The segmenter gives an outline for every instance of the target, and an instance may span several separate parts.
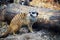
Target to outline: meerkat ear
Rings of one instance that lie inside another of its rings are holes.
[[[31,13],[30,11],[29,13]]]
[[[24,13],[24,16],[28,15],[26,14],[28,13]]]
[[[30,11],[29,14],[31,13]]]
[[[37,14],[38,16],[38,11]]]

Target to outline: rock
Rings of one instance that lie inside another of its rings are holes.
[[[52,36],[51,37],[49,32],[40,31],[35,33],[26,33],[21,35],[16,35],[16,36],[11,35],[5,38],[4,38],[4,40],[7,40],[8,39],[8,40],[54,40],[52,39]],[[51,35],[52,35],[52,34]]]

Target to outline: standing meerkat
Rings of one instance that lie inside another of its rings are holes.
[[[22,26],[23,24],[24,26],[24,24],[28,26],[28,30],[29,28],[30,32],[33,32],[32,26],[35,21],[36,23],[38,14],[37,12],[31,12],[29,13],[21,13],[16,15],[12,20],[9,27],[8,27],[6,32],[1,34],[3,35],[0,37],[1,38],[9,34],[9,33],[13,33],[14,36],[15,34]]]

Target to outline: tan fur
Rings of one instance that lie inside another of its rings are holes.
[[[17,30],[18,31],[22,26],[23,25],[25,24],[29,26],[28,27],[31,32],[33,32],[32,27],[30,24],[30,20],[28,19],[27,18],[27,14],[25,13],[19,13],[21,14],[17,14],[12,20],[9,27],[8,28],[7,32],[6,32],[1,35],[7,35],[9,33],[13,33],[14,36]]]

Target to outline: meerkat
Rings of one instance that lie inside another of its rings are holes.
[[[5,33],[2,33],[2,36],[0,38],[1,38],[9,34],[9,33],[13,33],[14,36],[15,34],[22,26],[23,24],[24,26],[24,24],[28,26],[28,30],[29,28],[30,32],[33,32],[32,26],[35,21],[36,23],[38,14],[37,12],[30,12],[28,13],[21,13],[16,15],[12,20],[10,24],[10,25]]]
[[[22,5],[30,6],[29,5],[29,3],[33,0],[20,0],[19,4],[20,3]]]

